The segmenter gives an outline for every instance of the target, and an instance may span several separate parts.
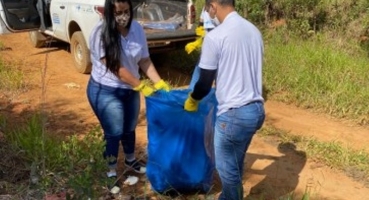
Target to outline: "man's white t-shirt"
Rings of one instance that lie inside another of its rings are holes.
[[[218,116],[232,108],[237,108],[255,101],[264,101],[262,94],[262,74],[263,50],[263,42],[261,33],[254,25],[236,13],[237,12],[231,12],[218,27],[206,34],[202,47],[199,67],[204,69],[213,70],[217,70],[216,85],[216,95],[218,102]]]

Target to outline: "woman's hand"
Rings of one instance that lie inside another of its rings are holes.
[[[171,90],[171,86],[165,81],[162,79],[161,80],[154,84],[155,89],[158,90],[163,90],[169,92]]]
[[[142,92],[142,94],[146,97],[151,96],[155,91],[155,89],[151,87],[149,83],[147,82],[149,81],[141,81],[139,85],[138,86],[133,88],[133,90],[137,91]]]

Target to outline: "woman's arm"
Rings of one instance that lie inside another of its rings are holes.
[[[136,78],[136,77],[132,75],[132,73],[128,71],[125,67],[120,67],[119,72],[118,70],[118,75],[120,79],[121,80],[126,83],[130,85],[134,88],[140,85],[140,80]],[[101,62],[105,65],[105,58],[101,59]]]
[[[150,58],[151,57],[146,57],[148,58],[142,58],[139,62],[138,64],[141,70],[149,77],[152,82],[156,83],[160,81],[161,79],[161,78],[156,70],[156,69]]]
[[[118,74],[120,79],[126,83],[127,83],[133,87],[134,88],[138,86],[139,86],[141,81],[132,75],[132,73],[128,71],[125,67],[120,67]]]

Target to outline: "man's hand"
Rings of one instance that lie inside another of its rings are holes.
[[[168,92],[171,90],[171,87],[168,83],[161,79],[161,80],[156,83],[155,82],[154,88],[157,90],[164,90]]]
[[[185,100],[184,109],[185,110],[189,112],[195,112],[199,109],[198,108],[199,101],[192,98],[191,93],[190,93],[186,101]]]
[[[153,89],[150,85],[149,86],[147,81],[146,81],[141,81],[139,85],[138,86],[133,88],[133,90],[137,91],[142,92],[145,97],[147,97],[151,95],[155,92],[154,87]]]

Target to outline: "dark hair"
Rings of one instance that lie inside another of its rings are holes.
[[[104,10],[104,17],[103,15],[104,23],[102,29],[102,40],[103,46],[105,50],[105,58],[107,70],[110,70],[114,74],[118,76],[120,66],[121,44],[121,33],[117,30],[117,25],[114,14],[115,8],[115,3],[120,2],[124,3],[125,2],[129,3],[130,17],[129,21],[127,25],[127,29],[130,29],[134,13],[133,12],[133,8],[131,0],[106,0]]]
[[[224,6],[235,6],[235,0],[205,0],[205,5],[209,5],[211,3],[216,2],[221,5]]]

